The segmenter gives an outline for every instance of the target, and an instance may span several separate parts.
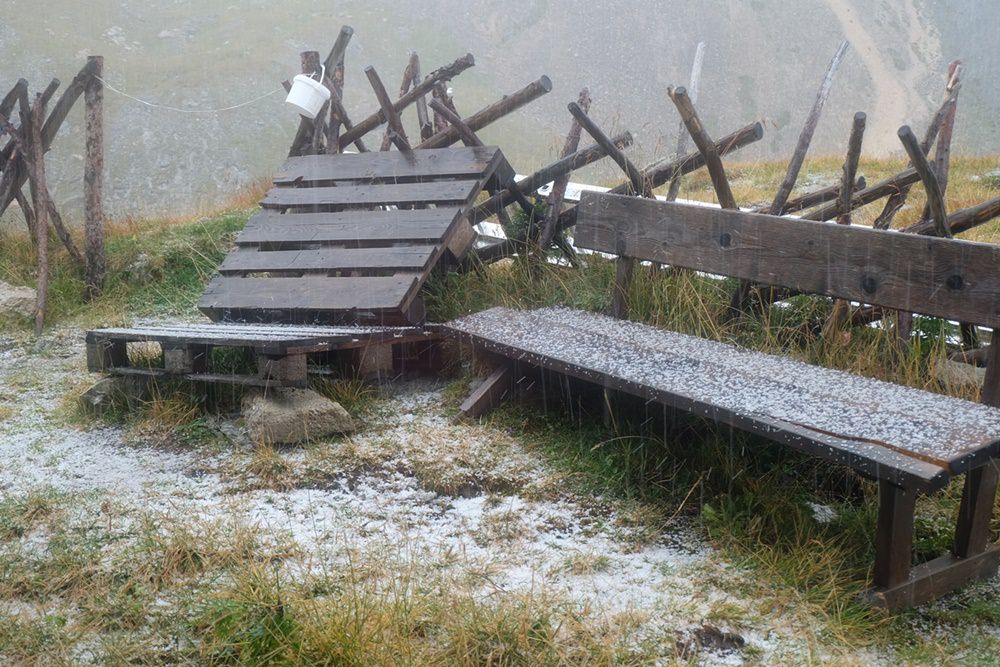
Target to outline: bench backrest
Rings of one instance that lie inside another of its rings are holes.
[[[585,192],[581,198],[574,243],[582,248],[748,280],[759,283],[992,327],[1000,327],[1000,247],[990,244],[917,235],[675,203],[619,195]]]

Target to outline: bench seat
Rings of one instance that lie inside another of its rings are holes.
[[[1000,450],[1000,409],[831,369],[611,317],[564,308],[546,308],[528,311],[494,308],[445,324],[445,332],[500,355],[684,410],[755,433],[852,468],[868,476],[928,493],[944,487],[953,476],[984,464]]]

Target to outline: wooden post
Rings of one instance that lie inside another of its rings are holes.
[[[85,88],[85,115],[86,139],[84,173],[85,235],[86,270],[84,299],[88,301],[96,297],[102,291],[105,274],[104,219],[102,196],[103,192],[104,150],[103,127],[103,56],[89,56],[88,63],[93,63],[93,73]]]
[[[619,166],[627,176],[634,194],[645,197],[652,197],[652,189],[641,172],[624,154],[584,111],[575,101],[567,107],[573,117],[580,125],[604,150]]]
[[[434,126],[428,115],[426,96],[421,94],[416,100],[415,105],[417,113],[419,129],[419,133],[422,141],[431,137],[434,133]],[[421,80],[419,55],[415,51],[411,56],[410,66],[411,74],[411,85],[415,86],[419,84]]]
[[[697,104],[700,76],[704,58],[705,42],[701,41],[697,45],[688,86],[689,94],[692,104]],[[678,128],[678,137],[675,155],[679,157],[686,152],[688,135],[684,122],[681,121]],[[675,201],[678,195],[681,183],[681,175],[679,171],[670,181],[668,192],[666,197],[668,201]]]
[[[330,117],[327,125],[326,142],[326,149],[328,153],[340,153],[339,135],[341,126],[346,124],[347,116],[342,107],[346,50],[353,33],[352,26],[343,25],[335,42],[324,64],[329,78],[328,86],[331,90]]]
[[[884,480],[879,480],[879,507],[875,541],[876,555],[873,579],[876,586],[890,588],[906,581],[910,573],[912,557],[912,542],[916,493],[896,486]]]
[[[595,162],[607,155],[601,146],[595,144],[552,163],[515,183],[512,187],[523,193],[530,193],[566,174]],[[511,192],[504,191],[479,205],[472,213],[472,219],[474,223],[480,222],[495,214],[498,209],[514,204],[515,198]],[[611,138],[617,148],[625,148],[633,142],[632,134],[626,131]]]
[[[410,58],[404,70],[400,87],[399,97],[401,98],[410,88],[413,76],[413,58],[415,54],[411,54]],[[390,132],[391,128],[387,128],[380,147],[380,151],[387,151],[392,143]]]
[[[473,131],[460,117],[436,98],[431,100],[430,107],[438,114],[450,123],[459,135],[466,146],[484,146],[483,142],[477,137]]]
[[[635,166],[583,110],[577,103],[570,103],[567,108],[579,124],[607,153],[619,166],[628,177],[632,192],[639,196],[653,198],[653,193],[649,183]],[[616,276],[612,294],[611,312],[613,317],[623,319],[628,316],[629,307],[628,294],[635,260],[626,254],[624,235],[618,235],[616,253],[618,257],[616,261]],[[605,418],[609,416],[610,402],[605,400]],[[607,390],[604,397],[607,399]]]
[[[794,186],[803,163],[824,106],[832,86],[833,80],[840,63],[846,52],[849,44],[845,39],[840,45],[830,62],[813,105],[800,134],[795,150],[787,168],[785,176],[772,203],[770,214],[779,215],[783,213],[785,204]]]
[[[837,221],[838,224],[851,225],[851,216],[849,207],[852,190],[860,156],[866,123],[866,114],[862,112],[857,112],[854,117],[850,135],[847,156],[845,161],[840,189],[840,199],[842,212]],[[835,335],[840,329],[847,317],[849,310],[849,302],[842,299],[834,299],[833,309],[827,321],[822,334],[825,341],[832,342]]]
[[[929,154],[930,149],[945,123],[954,121],[954,112],[961,86],[960,77],[961,70],[960,61],[956,60],[949,65],[945,99],[933,117],[925,133],[921,146],[924,155]],[[912,185],[907,185],[902,187],[896,192],[889,196],[882,211],[872,224],[875,229],[889,229],[896,213],[903,207]],[[950,128],[948,134],[948,142],[950,147]],[[925,219],[930,217],[924,214]]]
[[[918,141],[909,126],[904,125],[898,130],[898,135],[914,167],[925,187],[928,203],[931,210],[937,236],[951,238],[952,234],[948,222],[942,191],[932,168]]]
[[[668,93],[677,108],[688,131],[697,147],[702,154],[721,207],[729,209],[738,209],[722,164],[719,151],[702,124],[692,103],[684,88],[680,87],[675,89],[669,89]]]
[[[488,106],[463,121],[474,131],[477,131],[551,91],[552,85],[550,78],[543,76],[519,90]],[[454,127],[449,127],[419,144],[416,148],[437,148],[449,146],[460,138]]]
[[[305,155],[312,153],[314,130],[317,120],[322,124],[322,117],[318,115],[316,121],[300,116],[300,123],[289,152],[289,157]],[[301,74],[311,76],[321,72],[320,56],[318,51],[305,51],[300,53]]]
[[[737,210],[739,209],[731,189],[717,148],[702,124],[692,103],[684,88],[669,89],[668,93],[677,108],[686,127],[696,145],[703,156],[721,208]],[[743,305],[750,291],[750,283],[742,279],[732,298],[728,311],[730,316],[737,315],[743,311]]]
[[[388,124],[387,134],[392,142],[401,151],[408,152],[412,150],[405,133],[401,120],[376,71],[372,66],[365,67],[365,73],[375,93],[377,99]]]
[[[75,102],[84,92],[85,85],[92,79],[95,69],[96,62],[89,59],[87,63],[74,78],[70,85],[66,88],[48,116],[42,128],[42,142],[43,150],[47,151],[50,147],[55,136]],[[11,168],[11,165],[5,165],[0,181],[0,213],[1,215],[15,198],[15,192],[22,188],[28,177],[26,168]],[[24,90],[26,95],[26,84],[23,88],[18,84],[17,91]]]
[[[537,252],[543,258],[557,231],[556,227],[569,181],[568,174],[556,179],[553,183],[546,207],[543,223],[539,236],[537,246]],[[578,120],[574,118],[566,138],[560,158],[564,158],[576,152],[580,141],[582,128]],[[579,94],[577,104],[584,114],[588,113],[592,101],[588,88],[583,88]]]
[[[469,53],[448,65],[432,72],[404,96],[391,105],[397,114],[431,90],[437,82],[449,80],[474,65],[474,57]],[[340,144],[342,148],[388,121],[381,109],[375,113],[361,121],[343,134],[340,138]]]
[[[41,131],[45,116],[45,108],[42,96],[38,94],[30,116],[30,122],[26,119],[22,119],[22,126],[28,125],[31,138],[29,142],[32,154],[32,168],[36,194],[34,204],[36,219],[35,227],[38,265],[36,293],[35,326],[35,334],[40,336],[43,330],[48,286],[48,220],[46,203],[47,189],[44,165],[44,153]]]

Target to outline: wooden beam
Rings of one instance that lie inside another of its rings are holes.
[[[85,91],[85,128],[86,132],[84,174],[85,234],[85,253],[86,259],[84,301],[89,301],[99,295],[102,290],[105,278],[105,257],[103,191],[104,165],[103,92],[103,56],[90,56],[87,63],[92,63],[94,74],[87,83]]]
[[[400,118],[393,105],[383,84],[376,71],[372,66],[365,67],[365,73],[372,87],[389,127],[387,131],[393,144],[401,151],[408,152],[412,150],[407,138]]]
[[[839,46],[829,64],[813,105],[801,131],[792,157],[788,165],[785,176],[773,201],[769,212],[776,215],[780,215],[784,213],[785,204],[794,186],[803,163],[824,106],[831,89],[836,72],[850,44],[845,39]]]
[[[522,193],[531,193],[564,175],[600,160],[607,155],[602,147],[595,144],[556,161],[520,180],[511,186]],[[492,197],[475,208],[471,216],[474,224],[482,221],[492,216],[500,209],[515,203],[515,196],[508,189]],[[632,145],[633,137],[629,131],[613,136],[612,140],[619,149]]]
[[[561,212],[567,186],[569,181],[568,174],[554,180],[546,205],[546,209],[537,244],[537,250],[539,254],[544,256],[556,235],[558,218]],[[566,137],[560,157],[564,158],[578,151],[582,127],[579,121],[574,118]],[[591,100],[589,89],[585,88],[580,91],[577,102],[577,106],[585,114],[590,110]],[[613,147],[614,142],[610,140]]]
[[[463,121],[475,132],[483,128],[551,91],[552,87],[551,79],[543,75],[538,79],[519,90],[482,109]],[[453,127],[449,127],[419,144],[417,148],[429,148],[446,147],[459,140],[458,132]]]
[[[705,129],[686,91],[683,87],[668,90],[670,98],[674,103],[688,131],[703,157],[708,170],[721,207],[725,209],[737,209],[738,207],[728,182],[718,149]]]
[[[898,132],[898,136],[911,160],[914,168],[920,177],[925,187],[928,202],[931,209],[937,235],[947,238],[953,237],[949,226],[942,191],[933,170],[921,148],[918,141],[909,126],[903,125]]]
[[[586,192],[581,201],[581,221],[576,234],[577,246],[609,253],[620,252],[619,239],[624,235],[628,255],[637,258],[796,290],[989,326],[1000,326],[1000,246],[954,239],[924,237],[862,227],[824,224],[797,219]]]
[[[703,64],[705,49],[705,42],[700,41],[697,45],[688,86],[689,95],[693,105],[697,103],[701,71]],[[679,125],[677,142],[675,154],[678,157],[685,154],[687,147],[688,132],[682,119]],[[681,173],[676,173],[671,179],[666,197],[668,201],[675,201],[679,193],[681,182]]]
[[[404,96],[391,105],[397,114],[431,90],[438,81],[450,80],[467,69],[473,66],[475,62],[472,54],[467,54],[448,65],[440,68],[432,72]],[[361,121],[343,134],[340,138],[340,145],[342,149],[357,139],[362,137],[387,121],[384,113],[381,109],[375,113]]]
[[[413,53],[404,70],[398,97],[402,97],[410,88],[413,76],[412,70],[413,66]],[[387,128],[380,146],[380,151],[387,151],[392,143],[392,139],[390,135],[391,128]]]
[[[849,140],[847,156],[845,161],[840,189],[840,200],[842,211],[836,223],[843,225],[851,225],[851,218],[849,204],[862,147],[862,143],[866,125],[866,114],[862,112],[857,112],[854,117]],[[824,340],[830,341],[842,326],[848,315],[850,306],[849,302],[837,298],[834,302],[831,314],[827,321],[823,331]]]
[[[639,196],[648,197],[652,196],[652,189],[639,169],[635,166],[603,131],[576,102],[572,102],[567,107],[573,117],[586,132],[603,148],[606,153],[622,170],[628,178],[632,189],[632,193]]]
[[[850,210],[855,210],[873,202],[898,192],[903,188],[919,181],[921,176],[911,167],[853,194],[850,201]],[[833,219],[843,213],[839,199],[801,215],[806,220],[824,221]]]

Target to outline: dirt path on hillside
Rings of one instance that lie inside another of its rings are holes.
[[[853,0],[826,0],[827,5],[837,19],[845,36],[862,61],[872,80],[875,96],[871,109],[864,109],[868,114],[868,130],[865,137],[866,152],[882,154],[901,151],[895,132],[901,124],[914,123],[919,128],[925,117],[927,104],[918,93],[927,66],[941,62],[940,37],[934,29],[925,22],[914,0],[899,0],[898,18],[906,24],[909,44],[905,46],[908,58],[906,70],[900,70],[892,64],[892,58],[879,38],[877,26],[867,27]]]

